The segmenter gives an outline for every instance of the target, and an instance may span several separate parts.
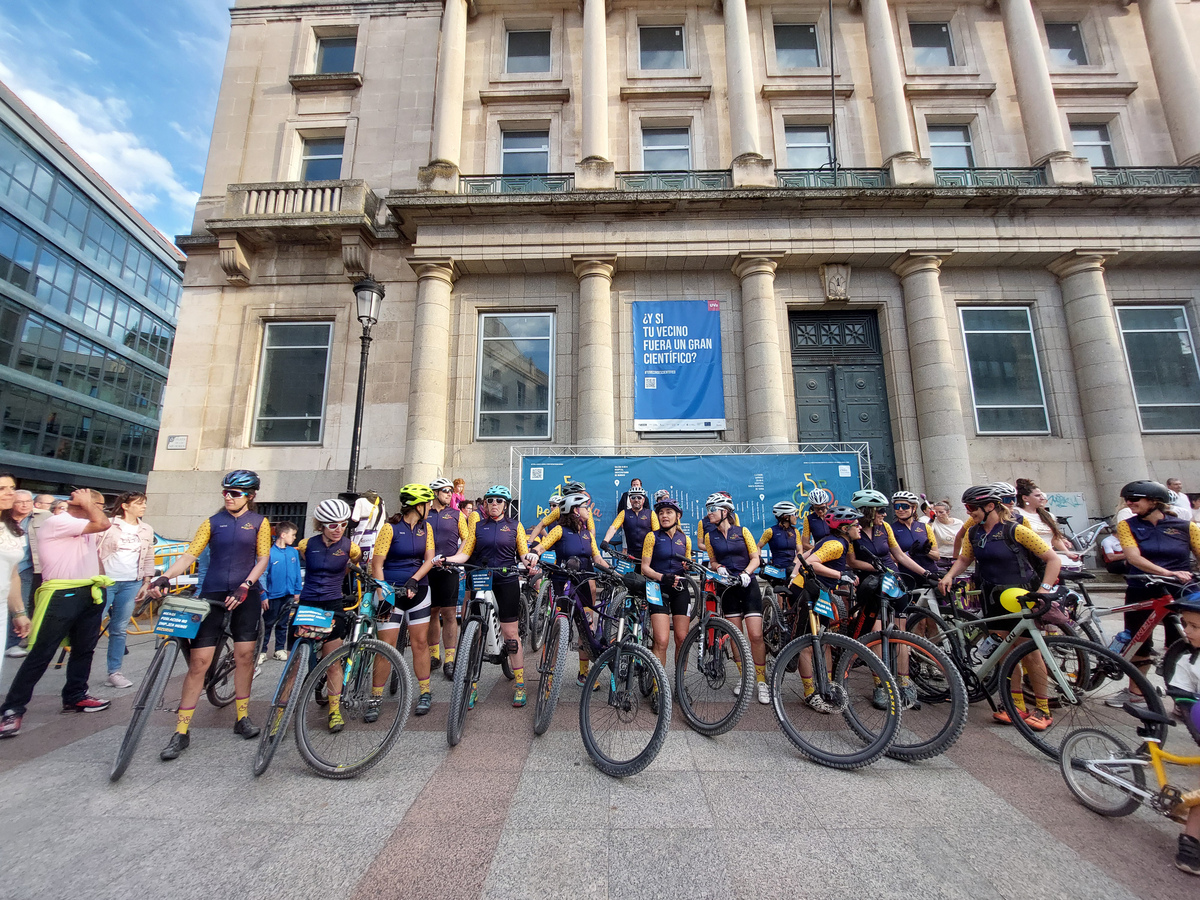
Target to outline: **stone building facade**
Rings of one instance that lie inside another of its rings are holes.
[[[191,234],[178,239],[189,255],[177,346],[150,488],[165,527],[183,533],[211,501],[220,471],[247,466],[264,474],[263,501],[310,504],[345,487],[360,346],[351,285],[368,271],[388,290],[372,343],[359,485],[391,495],[405,481],[462,475],[470,493],[508,477],[512,444],[651,453],[663,437],[633,428],[634,300],[708,299],[721,307],[726,430],[687,437],[697,447],[869,441],[878,485],[955,496],[970,482],[1032,476],[1049,490],[1083,492],[1093,512],[1112,511],[1120,483],[1147,475],[1199,484],[1200,381],[1195,354],[1200,306],[1200,75],[1200,3],[1157,0],[1136,3],[851,1],[829,4],[759,0],[507,0],[237,0],[204,187]],[[168,450],[169,435],[187,436],[186,450]]]

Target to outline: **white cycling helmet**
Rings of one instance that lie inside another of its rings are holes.
[[[452,482],[445,478],[437,478],[430,482],[428,486],[430,489],[436,493],[446,489],[453,489],[453,485]]]
[[[808,501],[810,506],[828,506],[833,503],[834,499],[832,492],[824,488],[816,488],[808,493]]]
[[[853,495],[851,501],[851,505],[859,510],[868,509],[881,509],[886,508],[889,504],[887,497],[879,491],[867,489],[856,491]]]
[[[785,516],[794,516],[798,514],[798,509],[796,505],[790,501],[780,501],[773,506],[772,511],[777,518]]]
[[[919,505],[920,498],[914,493],[906,491],[898,491],[892,494],[891,500],[893,504],[898,501],[905,501],[915,506]]]
[[[585,491],[579,491],[567,494],[562,499],[562,509],[565,514],[569,514],[575,510],[591,502],[591,498],[589,493]]]
[[[314,513],[314,520],[322,525],[349,521],[351,514],[351,508],[344,500],[337,498],[320,501]]]

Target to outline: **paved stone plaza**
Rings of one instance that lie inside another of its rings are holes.
[[[770,709],[754,704],[736,731],[712,740],[693,734],[677,714],[660,758],[642,774],[620,782],[593,768],[578,735],[576,686],[568,688],[549,733],[538,739],[532,733],[532,707],[515,711],[496,667],[488,667],[479,706],[468,718],[462,743],[450,750],[444,736],[448,683],[437,678],[433,712],[411,722],[387,760],[358,780],[330,781],[309,771],[289,739],[263,778],[250,774],[254,745],[232,735],[233,709],[216,710],[200,699],[190,749],[171,765],[156,759],[172,728],[173,715],[160,712],[121,783],[107,780],[134,691],[93,690],[116,701],[108,712],[84,716],[58,713],[62,673],[51,670],[40,685],[20,737],[0,743],[0,801],[5,828],[2,897],[16,900],[130,898],[269,898],[346,896],[376,898],[777,898],[1162,898],[1190,896],[1197,882],[1173,868],[1176,827],[1140,811],[1127,819],[1105,820],[1076,804],[1053,764],[1030,749],[1011,731],[990,725],[986,707],[976,706],[964,736],[948,756],[916,765],[884,760],[869,769],[849,773],[824,769],[799,758],[778,729]],[[269,660],[256,684],[252,715],[259,723],[282,663]],[[148,663],[152,637],[132,637],[128,673],[136,679]],[[17,667],[5,660],[5,687]]]

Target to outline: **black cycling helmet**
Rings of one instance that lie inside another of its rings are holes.
[[[658,498],[654,505],[654,510],[656,514],[666,508],[673,509],[677,515],[682,516],[682,511],[678,503],[668,494],[665,496],[661,496],[664,492],[660,492]]]
[[[260,478],[255,471],[240,469],[231,471],[224,476],[221,486],[223,490],[231,489],[247,491],[258,491],[261,483]]]
[[[1166,503],[1170,503],[1170,493],[1166,486],[1158,482],[1147,480],[1138,480],[1126,484],[1121,490],[1120,495],[1123,500],[1150,499]]]
[[[963,503],[978,506],[991,502],[1000,503],[1007,496],[1001,487],[995,484],[970,486],[963,494],[961,499]]]
[[[1186,591],[1176,600],[1166,605],[1169,611],[1178,613],[1187,612],[1200,613],[1200,591],[1196,590]]]

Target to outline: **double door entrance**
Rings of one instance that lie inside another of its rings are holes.
[[[872,472],[875,488],[889,496],[897,489],[897,477],[882,353],[876,313],[792,313],[789,317],[789,331],[800,443],[831,442],[867,443],[870,447]],[[838,503],[848,503],[850,498],[837,497]]]

